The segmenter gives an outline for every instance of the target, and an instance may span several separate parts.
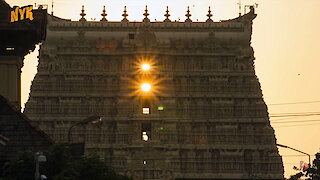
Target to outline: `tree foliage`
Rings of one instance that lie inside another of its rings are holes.
[[[27,180],[34,180],[35,168],[34,158],[34,153],[30,151],[27,151],[23,152],[18,152],[17,156],[12,160],[4,165],[2,172],[3,172],[3,176],[2,176],[4,180],[16,180],[20,179]]]
[[[289,179],[290,180],[296,180],[302,177],[302,176],[306,176],[307,177],[306,180],[320,180],[320,153],[318,153],[314,156],[316,157],[313,162],[313,165],[305,170],[296,174],[291,176]]]
[[[94,154],[90,155],[83,156],[79,158],[75,158],[70,155],[69,150],[67,145],[61,144],[55,144],[47,152],[43,152],[48,162],[40,163],[40,170],[41,174],[45,174],[49,180],[93,180],[91,179],[100,180],[130,180],[131,178],[118,174],[113,170],[109,167],[107,167],[104,161],[100,160],[99,156]],[[4,165],[2,179],[0,177],[0,180],[34,180],[35,174],[35,152],[26,151],[28,152],[21,152],[17,154],[17,157]]]

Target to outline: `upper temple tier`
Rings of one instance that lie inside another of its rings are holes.
[[[203,49],[205,51],[210,45],[215,44],[221,46],[225,46],[230,45],[234,46],[239,45],[249,44],[251,39],[252,20],[256,17],[253,6],[249,13],[234,19],[219,22],[207,21],[211,20],[210,15],[206,22],[194,22],[186,20],[182,22],[172,21],[161,21],[151,22],[145,18],[142,22],[130,22],[126,19],[119,22],[113,22],[105,20],[97,21],[86,21],[83,16],[78,22],[58,18],[57,17],[49,18],[48,31],[63,32],[63,38],[60,33],[55,33],[48,37],[48,41],[67,41],[76,38],[84,38],[88,41],[92,41],[90,45],[95,42],[107,41],[114,40],[119,41],[114,50],[130,50],[131,45],[137,48],[150,49],[155,47],[159,50],[166,48],[171,48],[175,45],[172,41],[173,39],[182,41],[183,46],[188,46],[188,43],[195,43],[189,41],[196,41],[199,49]],[[90,50],[93,48],[98,48],[103,52],[102,46],[96,45],[96,47],[91,47]],[[60,46],[68,46],[68,42],[64,44]],[[210,39],[215,39],[215,41],[210,41]],[[180,49],[184,49],[184,47],[180,47]],[[64,48],[60,50],[68,50]]]
[[[119,22],[110,22],[107,17],[107,10],[102,11],[102,21],[86,21],[84,8],[79,21],[64,20],[53,16],[48,17],[47,40],[40,46],[38,71],[33,81],[30,96],[25,109],[25,114],[36,123],[57,142],[81,143],[85,147],[85,154],[96,153],[118,172],[131,176],[136,180],[146,179],[151,180],[200,180],[223,179],[283,179],[283,170],[282,159],[278,152],[274,131],[270,124],[267,107],[263,99],[261,88],[254,69],[254,52],[251,46],[252,22],[256,16],[252,7],[250,12],[234,19],[213,23],[210,8],[206,22],[193,22],[189,9],[183,22],[172,22],[167,8],[164,22],[150,22],[147,6],[142,22],[129,22],[126,8],[123,14],[123,20]],[[99,124],[81,123],[95,113],[103,118]],[[79,125],[71,129],[75,125]]]

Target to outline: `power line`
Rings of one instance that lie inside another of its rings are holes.
[[[308,116],[316,116],[320,115],[320,112],[298,112],[296,113],[276,113],[270,114],[270,116],[268,117],[273,118],[287,117],[289,118],[285,118],[273,120],[271,121],[278,121],[282,120],[291,119],[303,117]]]
[[[304,114],[319,114],[320,112],[289,112],[287,113],[271,113],[271,115],[294,115],[299,114],[297,115]]]
[[[285,118],[277,119],[273,120],[273,119],[269,121],[275,122],[273,121],[280,121],[284,120],[293,119],[302,118],[300,117],[291,117],[287,118]]]
[[[301,155],[303,154],[299,155],[281,155],[279,156],[286,157],[298,157],[302,156],[306,157],[306,155]],[[313,156],[315,155],[310,155]]]
[[[271,123],[294,123],[307,122],[320,122],[320,120],[302,120],[300,121],[288,121],[274,122],[271,121]]]
[[[299,117],[304,116],[302,117],[307,116],[316,116],[320,115],[320,113],[316,113],[318,114],[290,114],[276,115],[271,115],[268,117]]]
[[[320,123],[311,123],[309,124],[296,125],[282,126],[275,126],[272,128],[280,128],[289,127],[293,127],[300,126],[298,127],[302,126],[306,126],[315,125],[320,125]]]
[[[298,102],[284,103],[270,104],[268,104],[268,106],[272,106],[283,105],[290,105],[301,104],[316,103],[320,103],[320,101],[307,101],[305,102]]]

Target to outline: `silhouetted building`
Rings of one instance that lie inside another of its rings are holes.
[[[18,109],[13,105],[9,103],[9,101],[0,95],[0,171],[3,164],[17,155],[17,152],[22,151],[41,151],[47,149],[54,141],[34,124],[32,124],[30,120],[20,112],[20,109]]]
[[[25,113],[56,141],[67,142],[68,127],[92,114],[99,114],[104,117],[102,125],[89,125],[73,128],[71,142],[85,142],[86,153],[97,153],[110,165],[118,171],[132,176],[136,179],[277,179],[283,179],[283,169],[282,160],[278,153],[274,131],[270,124],[266,105],[262,97],[260,86],[254,70],[254,53],[251,45],[252,22],[256,15],[252,6],[249,13],[234,19],[213,23],[210,9],[207,22],[192,22],[189,9],[186,15],[187,19],[183,22],[171,21],[169,11],[165,14],[166,19],[162,22],[149,22],[147,8],[142,22],[129,22],[125,9],[122,22],[111,22],[107,20],[105,11],[103,11],[101,21],[86,21],[83,8],[80,21],[73,21],[52,17],[48,18],[47,40],[42,44],[40,50],[38,72],[32,84],[31,95],[26,106]]]
[[[9,100],[14,105],[19,108],[21,107],[21,70],[23,63],[24,56],[31,52],[35,49],[35,45],[45,39],[46,31],[47,12],[45,9],[41,9],[33,10],[31,6],[23,7],[21,8],[17,7],[11,8],[4,0],[0,0],[0,83],[1,81],[0,90],[0,94]]]
[[[17,152],[26,150],[37,151],[44,150],[54,142],[42,131],[36,126],[31,123],[29,119],[20,112],[21,80],[20,76],[23,63],[24,56],[33,50],[34,50],[36,44],[45,39],[47,12],[41,9],[33,10],[32,6],[20,7],[22,8],[16,7],[11,8],[5,1],[0,0],[0,172],[4,163],[17,155]]]

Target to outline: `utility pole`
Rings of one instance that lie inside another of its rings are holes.
[[[46,162],[47,160],[46,161],[46,156],[44,156],[42,152],[37,152],[35,155],[35,161],[36,165],[35,174],[35,180],[39,180],[41,176],[42,178],[43,176],[45,177],[44,175],[40,175],[40,163],[42,162]]]

